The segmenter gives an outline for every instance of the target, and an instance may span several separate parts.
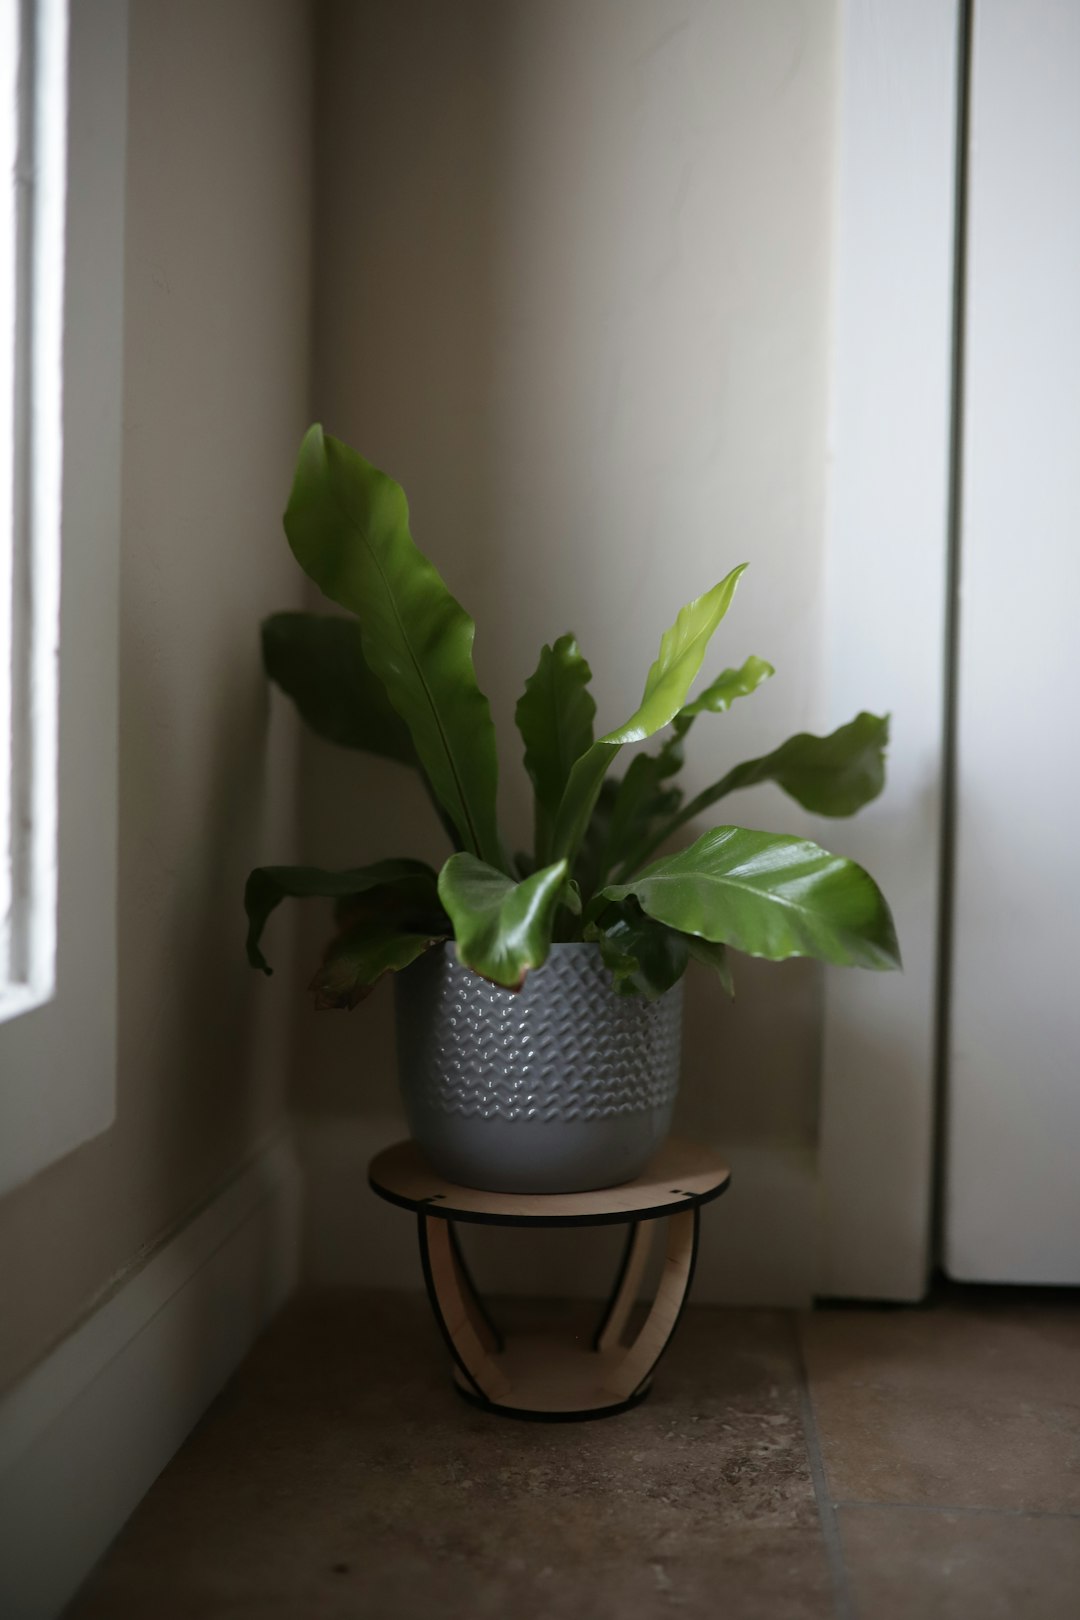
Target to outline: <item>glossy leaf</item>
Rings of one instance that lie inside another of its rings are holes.
[[[423,862],[405,859],[378,861],[366,867],[336,872],[301,866],[280,866],[259,868],[252,871],[247,881],[244,898],[248,919],[247,953],[250,964],[269,974],[273,972],[260,948],[262,934],[270,914],[286,898],[327,898],[355,903],[358,896],[391,891],[395,902],[394,909],[399,916],[405,904],[414,912],[439,914],[435,871]]]
[[[585,937],[598,943],[605,963],[613,975],[616,989],[623,994],[641,993],[650,1001],[666,992],[681,978],[686,969],[689,953],[689,943],[686,936],[647,916],[635,900],[628,900],[619,905],[609,905],[600,920],[585,927]]]
[[[773,781],[805,808],[818,815],[840,817],[852,815],[881,793],[885,778],[885,754],[889,733],[889,719],[863,711],[852,721],[823,737],[802,733],[794,735],[772,753],[734,767],[720,785],[708,791],[708,802],[713,804],[722,793],[768,781]]]
[[[656,795],[646,814],[641,816],[636,827],[622,823],[611,841],[609,870],[618,862],[624,863],[624,870],[633,870],[640,862],[639,851],[643,848],[650,852],[655,847],[657,832],[678,809],[682,799],[682,791],[672,788],[661,791],[661,784],[681,770],[685,761],[684,740],[696,717],[703,713],[725,713],[737,698],[752,694],[763,681],[775,673],[772,665],[752,655],[738,668],[725,670],[693,701],[683,706],[674,719],[670,733],[656,756],[648,756],[653,762],[651,775],[656,785]],[[673,802],[665,802],[665,793],[670,795]]]
[[[889,731],[889,718],[862,712],[852,721],[824,737],[800,732],[771,753],[737,765],[715,784],[681,808],[633,857],[633,864],[639,864],[680,827],[700,815],[735,790],[773,781],[806,809],[822,816],[839,817],[851,815],[881,794],[885,778],[885,753]]]
[[[776,673],[773,666],[764,660],[752,655],[738,669],[725,669],[693,702],[683,706],[674,722],[675,731],[681,735],[687,731],[695,718],[702,713],[725,713],[738,698],[750,695],[767,679]]]
[[[524,761],[534,788],[537,863],[544,864],[552,826],[574,762],[592,746],[595,703],[589,690],[591,672],[572,635],[563,635],[552,646],[544,645],[535,673],[526,680],[524,692],[517,705],[514,717],[525,746]]]
[[[299,563],[327,596],[355,614],[360,622],[364,658],[409,729],[417,755],[438,800],[457,829],[464,847],[503,869],[506,865],[496,825],[497,766],[495,736],[489,705],[478,686],[471,658],[475,625],[447,589],[434,566],[416,547],[409,532],[407,503],[400,485],[315,425],[304,438],[285,519],[286,534]]]
[[[833,856],[809,841],[729,826],[711,830],[687,849],[659,860],[627,883],[605,888],[605,897],[619,902],[633,895],[647,914],[679,930],[771,960],[808,955],[832,963],[882,969],[900,966],[900,958],[891,913],[873,878],[855,863]]]
[[[563,899],[569,864],[562,859],[518,882],[465,852],[452,856],[444,866],[438,880],[438,895],[453,924],[459,960],[487,979],[506,988],[519,989],[529,970],[545,962],[550,947],[556,908]]]
[[[281,612],[268,617],[262,624],[262,653],[267,674],[293,700],[306,724],[318,735],[334,744],[364,750],[414,767],[419,763],[408,728],[390,703],[383,684],[371,671],[363,655],[360,625],[357,619],[303,612]]]
[[[440,940],[447,937],[445,933],[417,933],[404,930],[396,915],[370,910],[358,916],[331,941],[320,967],[309,985],[317,1010],[338,1009],[350,1010],[366,997],[385,973],[401,971]]]
[[[659,652],[647,676],[641,704],[626,723],[598,740],[574,765],[557,814],[552,843],[552,854],[572,858],[580,847],[604,777],[617,752],[624,744],[646,738],[670,723],[681,708],[699,670],[710,638],[728,610],[744,565],[740,565],[709,592],[686,605],[662,637]]]

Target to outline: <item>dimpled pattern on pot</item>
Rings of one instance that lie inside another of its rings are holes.
[[[433,950],[397,978],[399,1074],[412,1133],[435,1167],[452,1179],[496,1190],[542,1192],[582,1190],[633,1178],[660,1144],[668,1131],[678,1083],[681,1018],[681,984],[655,1002],[617,994],[595,944],[555,944],[544,967],[529,974],[516,994],[493,986],[459,964],[452,947]]]

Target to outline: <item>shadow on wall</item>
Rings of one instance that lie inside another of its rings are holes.
[[[270,848],[290,829],[291,813],[276,785],[290,772],[295,749],[290,716],[271,713],[264,682],[230,625],[220,624],[220,648],[199,672],[200,703],[178,705],[169,672],[150,658],[140,658],[140,679],[124,682],[121,718],[124,792],[120,834],[124,850],[120,912],[120,1031],[121,1117],[126,1128],[138,1128],[142,1147],[130,1171],[136,1197],[150,1202],[174,1177],[180,1185],[200,1163],[209,1187],[241,1162],[276,1120],[281,1099],[268,1094],[267,1078],[280,1069],[279,1050],[289,1010],[263,996],[243,957],[243,916],[238,903],[254,845]],[[281,966],[291,972],[289,940],[280,941]],[[125,627],[127,637],[139,634],[137,618]]]

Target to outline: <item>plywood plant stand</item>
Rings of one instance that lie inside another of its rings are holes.
[[[654,1371],[674,1332],[691,1285],[698,1243],[701,1206],[725,1192],[731,1173],[710,1150],[672,1138],[636,1180],[600,1191],[542,1196],[488,1192],[456,1185],[435,1174],[413,1142],[403,1142],[380,1153],[370,1165],[369,1184],[379,1196],[417,1214],[421,1260],[430,1302],[455,1364],[455,1382],[460,1394],[486,1410],[537,1420],[578,1420],[613,1415],[637,1405],[648,1393]],[[474,1290],[454,1230],[457,1222],[514,1227],[581,1227],[620,1224],[629,1227],[624,1254],[611,1296],[590,1345],[542,1333],[523,1334],[504,1341]],[[629,1344],[623,1339],[660,1221],[668,1218],[667,1253],[656,1295],[640,1330]]]

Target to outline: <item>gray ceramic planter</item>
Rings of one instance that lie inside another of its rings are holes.
[[[655,1002],[617,995],[595,944],[554,944],[545,966],[529,974],[522,990],[514,994],[491,985],[459,964],[452,944],[432,950],[395,979],[399,1077],[412,1135],[435,1169],[457,1183],[496,1191],[538,1193],[581,1191],[619,1184],[638,1174],[669,1132],[679,1077],[682,983]]]

